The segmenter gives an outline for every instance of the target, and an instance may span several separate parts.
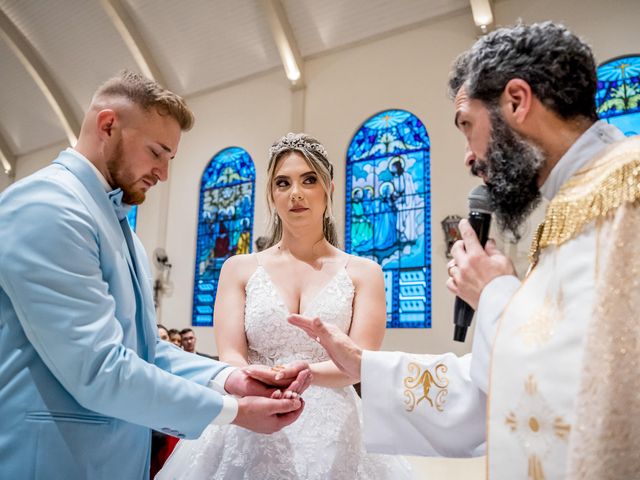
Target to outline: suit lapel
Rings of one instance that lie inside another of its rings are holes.
[[[156,317],[155,306],[153,302],[153,294],[151,289],[151,285],[146,276],[145,272],[147,271],[146,267],[141,264],[140,259],[140,254],[137,254],[138,266],[138,271],[140,274],[139,281],[135,280],[141,296],[144,300],[141,304],[140,313],[140,323],[145,336],[146,360],[153,362],[155,358],[155,350],[157,329],[156,324]]]
[[[131,247],[129,247],[113,206],[104,187],[96,175],[91,166],[71,153],[63,150],[54,162],[65,167],[77,177],[86,191],[101,211],[108,223],[100,222],[101,228],[105,228],[110,236],[125,245],[125,256],[131,277],[136,301],[136,319],[138,352],[139,356],[151,362],[155,354],[155,344],[156,338],[155,331],[151,331],[151,319],[155,319],[155,311],[150,290],[143,273],[147,270],[138,261],[135,265],[129,248],[135,249],[135,242],[132,237]],[[134,250],[136,257],[140,257],[139,253]],[[137,271],[143,276],[139,280]]]
[[[152,301],[148,301],[153,298],[149,283],[145,273],[147,271],[146,266],[141,263],[140,259],[144,252],[137,248],[137,243],[134,238],[132,232],[130,232],[131,236],[128,251],[133,252],[135,259],[128,255],[129,266],[137,302],[136,319],[139,330],[144,338],[140,350],[141,356],[147,360],[152,362],[155,357],[156,327],[155,324],[155,307]],[[128,223],[121,228],[130,228]],[[153,323],[150,319],[154,319]]]

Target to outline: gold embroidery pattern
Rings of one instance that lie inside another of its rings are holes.
[[[540,347],[548,342],[553,336],[555,332],[555,325],[563,318],[564,302],[564,296],[562,287],[560,287],[554,300],[548,291],[542,309],[534,314],[527,322],[518,328],[516,332],[527,347],[536,348]]]
[[[578,235],[589,223],[608,214],[626,203],[630,203],[640,199],[640,159],[638,153],[640,146],[640,139],[631,137],[626,140],[615,144],[602,155],[589,167],[580,171],[565,183],[549,205],[543,223],[539,225],[533,239],[529,255],[532,264],[536,264],[541,250],[550,245],[560,245]]]
[[[528,478],[532,480],[545,480],[545,477],[541,460],[535,455],[529,456],[528,467]]]
[[[435,376],[426,367],[423,372],[422,369],[417,363],[413,362],[408,364],[409,376],[405,377],[403,382],[405,387],[404,393],[406,410],[412,412],[421,401],[426,399],[432,407],[441,412],[444,410],[444,405],[448,391],[449,380],[444,375],[448,369],[445,364],[439,364],[435,366]],[[428,396],[434,387],[438,389],[434,399]],[[418,397],[414,394],[413,389],[418,389]]]
[[[570,425],[564,422],[560,416],[554,420],[553,428],[555,433],[559,438],[566,439],[570,432]]]
[[[515,410],[508,413],[505,419],[506,424],[511,432],[516,434],[524,451],[528,458],[528,479],[533,480],[545,480],[545,475],[543,465],[543,461],[558,440],[566,440],[570,431],[570,425],[564,422],[563,418],[555,415],[551,408],[542,395],[538,392],[537,383],[533,375],[529,375],[524,384],[524,392]]]

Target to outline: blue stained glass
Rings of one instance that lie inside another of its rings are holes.
[[[252,159],[244,149],[237,147],[229,147],[216,154],[205,169],[201,181],[196,256],[192,322],[193,326],[213,326],[213,309],[221,267],[225,260],[233,255],[251,253],[255,192],[255,169]]]
[[[628,136],[637,135],[640,131],[640,55],[629,55],[610,60],[602,64],[597,70],[598,82],[598,88],[596,94],[596,104],[599,117],[617,126]]]
[[[346,197],[346,222],[345,245],[348,252],[374,260],[383,267],[387,312],[387,327],[426,328],[431,327],[431,284],[430,261],[431,242],[430,217],[430,142],[426,128],[418,118],[407,111],[394,109],[382,112],[368,119],[354,135],[347,152]]]
[[[129,211],[127,215],[127,220],[133,232],[136,230],[137,218],[137,205],[132,207]]]

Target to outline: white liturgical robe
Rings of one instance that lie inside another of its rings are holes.
[[[636,320],[640,306],[640,261],[633,258],[637,250],[631,242],[640,230],[640,138],[626,139],[614,126],[598,121],[573,144],[550,174],[541,191],[551,201],[543,224],[539,228],[533,245],[534,263],[523,283],[513,276],[497,277],[485,287],[480,298],[472,354],[461,357],[453,355],[415,355],[397,352],[364,352],[362,364],[362,386],[365,443],[372,451],[402,454],[456,456],[482,455],[486,447],[488,477],[494,479],[605,479],[640,478],[640,455],[629,442],[640,438],[640,384],[637,373],[640,351],[640,335]]]

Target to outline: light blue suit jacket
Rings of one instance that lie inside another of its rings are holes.
[[[12,185],[0,195],[0,478],[95,479],[139,479],[148,478],[151,428],[178,436],[195,437],[221,412],[223,396],[205,386],[225,365],[183,351],[157,338],[149,267],[142,245],[134,234],[137,262],[135,270],[115,210],[91,166],[66,150],[50,166]]]

